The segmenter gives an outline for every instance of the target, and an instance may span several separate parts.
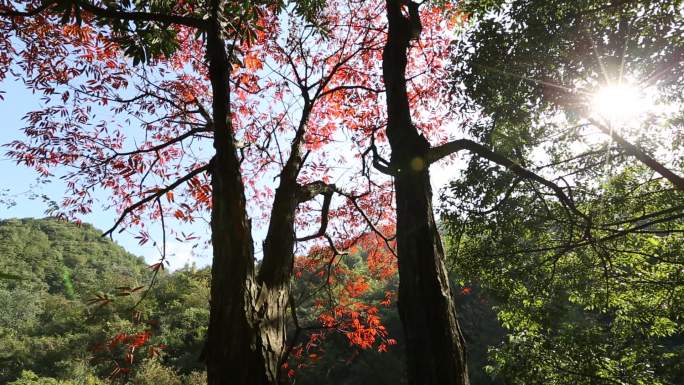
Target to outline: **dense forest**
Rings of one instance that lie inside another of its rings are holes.
[[[163,276],[155,289],[135,313],[130,310],[133,304],[133,298],[119,297],[107,306],[90,305],[89,300],[124,286],[136,287],[149,279],[149,269],[143,260],[128,253],[119,246],[102,237],[100,232],[88,225],[76,225],[55,220],[11,219],[0,223],[0,258],[3,271],[14,273],[19,279],[2,280],[2,321],[0,325],[3,350],[1,354],[0,382],[19,384],[102,384],[115,367],[112,362],[123,357],[124,352],[111,345],[107,351],[94,349],[122,332],[131,335],[148,330],[154,335],[145,347],[163,344],[170,346],[164,352],[165,367],[152,357],[142,363],[149,356],[148,349],[136,353],[135,361],[138,368],[132,380],[136,384],[170,383],[199,384],[192,373],[201,369],[198,357],[206,327],[208,289],[207,272],[190,269]],[[175,369],[181,370],[186,376],[177,375]]]
[[[76,224],[53,219],[9,219],[0,222],[0,269],[9,278],[0,280],[1,315],[0,336],[4,348],[0,356],[0,382],[16,385],[146,384],[195,385],[204,384],[206,375],[200,359],[207,330],[210,269],[190,266],[170,273],[162,272],[154,287],[142,298],[143,291],[125,295],[130,290],[148,282],[152,273],[146,263],[102,236],[100,231],[87,224]],[[521,304],[539,308],[539,312],[520,315],[511,310],[521,306],[517,297],[502,285],[502,277],[488,281],[489,290],[476,286],[463,286],[455,292],[460,311],[460,321],[468,343],[470,380],[472,384],[508,384],[513,374],[535,376],[550,363],[571,359],[570,353],[582,354],[610,343],[613,351],[604,353],[624,358],[624,364],[653,368],[651,372],[641,373],[675,384],[682,374],[681,354],[684,349],[684,335],[667,327],[666,321],[639,330],[629,329],[594,310],[580,305],[568,296],[551,298],[549,303]],[[398,344],[383,352],[352,346],[342,332],[331,334],[316,346],[306,346],[306,354],[292,361],[297,370],[294,379],[296,384],[406,384],[402,369],[405,361],[400,323],[395,304],[391,303],[380,310],[380,318]],[[386,292],[396,290],[396,271],[394,278],[374,284],[364,295],[366,303],[384,297]],[[301,275],[295,282],[294,292],[298,295],[311,292],[316,286],[315,275]],[[299,323],[310,319],[313,326],[319,311],[310,300],[297,309]],[[366,255],[362,252],[344,259],[348,268],[368,274]],[[149,332],[149,337],[133,350],[121,336],[138,337]],[[620,352],[616,338],[631,338]],[[459,287],[464,278],[452,274],[453,286]],[[96,300],[103,295],[112,300],[105,304]],[[648,321],[636,318],[632,327]],[[316,360],[306,357],[315,352]],[[617,333],[636,333],[620,337]],[[470,270],[473,274],[484,267]]]
[[[3,310],[0,325],[3,350],[0,356],[0,382],[17,385],[42,384],[102,384],[126,382],[137,385],[180,384],[194,385],[206,383],[200,356],[206,333],[209,310],[209,270],[190,267],[162,275],[147,297],[132,312],[131,307],[140,296],[117,296],[116,288],[127,287],[134,288],[147,283],[151,272],[143,260],[127,252],[87,224],[78,225],[53,219],[11,219],[0,221],[0,270],[21,278],[0,281],[0,295]],[[401,346],[393,346],[386,352],[352,349],[343,335],[334,335],[325,342],[324,353],[314,365],[307,360],[307,366],[297,373],[298,384],[389,384],[405,383],[402,368],[404,358]],[[483,372],[486,344],[496,344],[502,336],[489,305],[468,289],[461,297],[466,334],[476,340],[471,362],[475,384],[493,384]],[[122,333],[132,335],[148,330],[153,336],[136,353],[130,374],[110,380],[117,361],[124,365],[125,350],[115,348],[102,351],[95,348]],[[381,316],[390,332],[401,344],[399,319],[395,307],[385,307]],[[382,298],[387,290],[394,290],[396,279],[384,286],[377,286],[364,295]],[[114,299],[109,304],[92,303],[92,299],[109,293]],[[361,255],[344,262],[363,270],[364,261]],[[303,320],[316,311],[311,307],[297,310]],[[303,291],[313,284],[297,280],[297,291]],[[150,357],[149,348],[162,345],[158,355]]]
[[[130,310],[141,296],[117,296],[117,288],[134,288],[147,283],[151,274],[147,264],[101,235],[100,231],[87,224],[75,224],[54,219],[11,219],[0,221],[0,270],[19,279],[0,280],[1,315],[0,336],[3,349],[0,355],[0,382],[15,385],[53,384],[58,385],[95,384],[170,385],[197,385],[205,383],[205,374],[200,358],[208,321],[209,270],[190,266],[171,273],[163,273],[156,284],[135,310]],[[318,360],[300,359],[301,368],[296,375],[296,384],[406,384],[402,371],[404,359],[400,325],[396,309],[392,304],[381,311],[381,317],[391,336],[399,342],[384,352],[353,348],[342,334],[332,334],[315,352],[323,352]],[[474,348],[470,353],[471,377],[474,384],[499,384],[484,373],[487,346],[496,346],[503,337],[503,331],[498,325],[489,303],[473,289],[469,288],[459,295],[465,333]],[[138,348],[129,366],[125,359],[126,347],[112,344],[117,335],[138,335],[146,330],[151,333],[150,339]],[[369,297],[384,297],[384,292],[396,290],[396,277],[364,294]],[[351,269],[366,270],[365,261],[361,253],[344,261]],[[295,293],[309,291],[314,284],[304,276],[296,281]],[[304,306],[297,310],[301,321],[317,315],[313,306]],[[90,300],[108,293],[113,301],[103,306]],[[131,369],[122,376],[111,376],[118,364]],[[105,349],[96,349],[104,343],[110,345]]]

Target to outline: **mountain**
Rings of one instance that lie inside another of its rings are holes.
[[[0,344],[3,348],[0,352],[0,383],[5,383],[18,377],[22,370],[31,370],[41,375],[66,376],[81,369],[88,356],[87,346],[103,335],[103,329],[97,314],[113,322],[115,311],[111,309],[93,309],[87,306],[86,301],[98,293],[123,285],[137,285],[144,281],[148,273],[143,259],[132,255],[111,241],[100,236],[100,232],[88,224],[81,225],[52,219],[10,219],[0,221],[0,272],[20,277],[20,280],[0,280]]]

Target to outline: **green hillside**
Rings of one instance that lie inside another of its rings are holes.
[[[145,266],[142,260],[127,253],[120,247],[99,236],[98,231],[87,225],[80,226],[54,220],[13,219],[0,222],[0,271],[22,277],[21,280],[0,280],[0,345],[4,347],[0,353],[0,383],[5,383],[17,377],[24,369],[47,375],[66,376],[74,369],[73,363],[81,364],[86,358],[86,346],[100,334],[93,323],[93,314],[83,301],[94,293],[121,282],[138,283],[143,277]]]
[[[92,290],[121,285],[122,278],[127,282],[136,282],[146,274],[146,265],[143,259],[132,255],[108,239],[101,236],[101,232],[87,224],[80,225],[51,219],[10,219],[0,221],[0,271],[24,277],[23,284],[53,294],[59,294],[70,299],[82,299],[82,296],[91,294]]]
[[[23,385],[129,384],[134,385],[198,385],[204,383],[203,364],[199,361],[207,325],[210,273],[208,269],[185,268],[170,274],[162,273],[157,284],[135,311],[131,310],[143,291],[124,296],[117,295],[119,287],[139,287],[148,283],[152,273],[145,262],[109,240],[100,236],[101,232],[89,225],[80,225],[49,219],[12,219],[0,221],[0,271],[22,279],[0,279],[0,357],[0,384]],[[376,350],[351,348],[343,334],[333,333],[317,351],[324,352],[317,362],[298,368],[295,383],[304,385],[325,384],[338,385],[405,384],[401,326],[394,305],[381,309],[380,315],[392,338],[399,342],[382,354]],[[470,347],[471,380],[474,385],[495,384],[484,372],[487,347],[498,342],[503,335],[486,300],[474,290],[458,293],[462,322]],[[118,335],[139,336],[149,332],[149,340],[133,351],[130,362],[126,360],[127,343],[113,344]],[[310,303],[304,303],[298,310],[300,320],[309,320],[309,325],[316,325],[317,309]],[[384,297],[386,290],[395,290],[396,277],[368,291],[368,299]],[[364,255],[358,255],[344,260],[349,270],[365,269]],[[310,291],[313,283],[304,278],[295,281],[295,293]],[[114,299],[104,306],[90,301],[98,295]],[[117,366],[131,371],[116,371]]]
[[[12,219],[0,221],[0,271],[22,279],[0,279],[0,347],[0,384],[50,384],[49,378],[73,380],[73,384],[102,384],[112,371],[112,358],[94,353],[94,347],[120,333],[131,333],[151,327],[139,320],[150,320],[153,313],[160,326],[153,336],[154,343],[165,343],[169,348],[164,360],[181,368],[188,374],[199,367],[197,360],[203,329],[207,316],[208,276],[206,272],[183,271],[172,275],[163,275],[149,299],[133,312],[129,310],[138,297],[116,297],[116,287],[137,287],[148,283],[151,274],[143,259],[132,255],[111,241],[100,236],[101,232],[89,225],[79,225],[51,219]],[[155,363],[142,363],[137,373],[147,375],[151,382],[166,374],[178,382],[183,377]],[[98,293],[116,299],[106,306],[88,304]],[[164,303],[165,315],[161,315],[158,303]],[[138,385],[146,383],[131,377]],[[114,356],[117,352],[106,352]]]

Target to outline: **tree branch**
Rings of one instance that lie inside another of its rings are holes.
[[[210,132],[212,131],[203,127],[204,128],[199,128],[190,130],[167,141],[148,148],[140,148],[135,150],[131,150],[126,152],[115,152],[112,156],[107,159],[107,161],[110,161],[117,157],[134,155],[139,154],[151,152],[156,152],[161,150],[176,143],[180,142],[198,133],[206,132]]]
[[[321,225],[319,229],[316,233],[303,237],[295,239],[301,243],[302,242],[310,240],[324,236],[326,233],[329,220],[329,211],[332,198],[334,191],[334,185],[322,193],[324,198],[321,214]]]
[[[642,149],[628,141],[613,130],[595,119],[589,118],[588,120],[600,130],[604,133],[608,135],[620,145],[625,150],[627,154],[636,158],[652,170],[658,173],[669,181],[679,190],[684,192],[684,179],[644,152]]]
[[[365,174],[367,169],[366,164],[365,158],[370,152],[372,157],[372,164],[375,169],[380,172],[386,175],[395,176],[397,171],[391,166],[390,162],[383,158],[379,153],[375,144],[375,128],[371,136],[371,143],[368,149],[363,152],[361,157],[362,161],[362,168]]]
[[[322,181],[316,181],[299,187],[297,194],[297,198],[299,203],[303,203],[312,199],[316,196],[320,194],[324,195],[329,193],[331,194],[337,190],[336,186],[333,184],[328,184]]]
[[[130,206],[125,209],[111,228],[102,234],[102,236],[107,236],[112,234],[125,218],[128,215],[142,206],[174,189],[180,185],[190,180],[196,176],[210,169],[211,163],[198,168],[187,174],[170,185],[151,194]]]
[[[577,209],[573,201],[563,190],[560,186],[525,168],[503,155],[495,152],[488,148],[476,142],[466,139],[459,139],[430,149],[427,156],[429,165],[445,157],[463,150],[467,150],[474,154],[497,164],[505,167],[520,177],[535,181],[551,189],[563,204],[576,214],[586,220],[590,219],[586,215]]]
[[[55,4],[55,1],[47,1],[40,6],[36,8],[24,11],[19,11],[10,9],[8,10],[4,10],[0,11],[0,17],[30,17],[35,16],[39,14],[50,7]]]
[[[137,21],[158,22],[168,24],[174,24],[183,25],[200,29],[205,28],[206,24],[203,20],[194,17],[170,14],[136,11],[126,11],[110,8],[104,8],[86,1],[76,0],[74,4],[100,18],[105,18],[132,21]],[[41,13],[57,3],[58,2],[57,1],[47,1],[37,8],[24,11],[10,10],[0,11],[0,17],[30,17],[35,16]]]
[[[385,236],[377,227],[357,202],[358,196],[354,196],[350,194],[345,193],[339,190],[336,190],[337,193],[345,197],[351,201],[354,207],[361,215],[364,220],[372,231],[383,240],[389,251],[396,257],[397,257],[395,250],[391,246],[390,242],[395,239],[395,236],[389,237]]]
[[[321,98],[331,94],[338,91],[345,90],[353,90],[358,89],[366,91],[373,93],[377,93],[379,94],[385,92],[385,89],[377,89],[361,85],[340,85],[322,92],[319,96]]]
[[[205,21],[193,17],[170,14],[157,13],[133,11],[125,11],[109,8],[103,8],[86,1],[76,0],[76,4],[82,8],[98,17],[103,18],[117,19],[131,21],[137,21],[158,22],[168,24],[174,24],[183,25],[200,29],[204,29],[206,25]]]

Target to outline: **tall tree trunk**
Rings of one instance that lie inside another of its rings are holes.
[[[388,39],[383,54],[383,73],[386,90],[388,119],[387,134],[392,151],[391,164],[397,173],[395,177],[397,220],[397,249],[399,265],[399,311],[406,339],[409,385],[465,385],[469,383],[466,363],[464,339],[457,320],[455,307],[444,263],[444,254],[431,203],[432,195],[426,155],[430,145],[412,123],[407,94],[405,73],[410,40],[419,21],[402,15],[402,0],[387,0],[387,10],[389,26]]]
[[[274,385],[280,383],[280,366],[286,343],[286,317],[293,266],[295,238],[294,222],[299,199],[299,187],[297,180],[302,161],[301,148],[310,106],[307,98],[297,133],[292,143],[290,156],[280,175],[280,183],[275,194],[268,231],[263,246],[263,259],[259,273],[255,275],[255,263],[250,221],[247,216],[244,189],[230,121],[229,66],[224,40],[220,37],[220,25],[216,23],[209,31],[207,48],[213,96],[213,117],[215,130],[214,145],[216,153],[212,170],[212,237],[213,253],[210,320],[205,356],[207,363],[208,385]]]
[[[207,52],[213,97],[213,114],[215,155],[212,170],[212,207],[211,220],[213,255],[209,329],[204,354],[206,361],[209,385],[273,385],[277,383],[280,355],[283,349],[284,337],[280,331],[273,333],[273,325],[263,321],[285,317],[284,305],[270,306],[285,300],[272,301],[268,290],[262,290],[255,277],[255,263],[251,225],[247,214],[244,187],[231,125],[229,86],[230,66],[218,19],[219,1],[213,0],[212,5],[212,25],[207,32]]]
[[[263,316],[261,333],[263,339],[270,341],[269,362],[269,370],[273,370],[276,375],[274,379],[280,382],[284,382],[285,378],[278,378],[286,343],[286,319],[293,268],[294,258],[294,248],[296,240],[294,222],[299,201],[298,196],[300,187],[296,181],[302,164],[301,147],[305,129],[305,123],[308,118],[310,109],[307,102],[302,115],[299,128],[291,146],[291,153],[281,172],[279,185],[275,193],[268,230],[263,245],[263,261],[257,277],[259,293],[257,305],[260,312]],[[271,369],[270,364],[276,364]]]

